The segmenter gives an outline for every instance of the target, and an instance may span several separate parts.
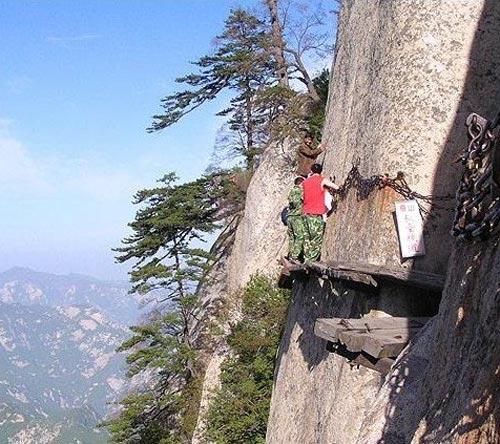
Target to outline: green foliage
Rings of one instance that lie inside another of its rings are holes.
[[[240,8],[232,10],[226,21],[224,31],[215,40],[216,49],[213,54],[202,57],[192,64],[197,68],[195,72],[176,79],[185,89],[166,96],[161,101],[163,112],[154,116],[149,132],[165,129],[205,103],[214,99],[224,90],[233,93],[228,107],[216,114],[227,117],[227,121],[216,140],[215,157],[225,160],[243,158],[246,170],[254,171],[256,157],[261,154],[269,141],[295,137],[309,125],[314,134],[319,133],[324,120],[321,109],[326,102],[318,89],[324,87],[323,74],[312,81],[301,58],[309,51],[318,50],[326,45],[325,37],[312,31],[322,24],[321,13],[315,13],[307,18],[307,24],[298,25],[298,33],[290,32],[280,37],[286,40],[301,35],[299,49],[286,51],[295,55],[285,68],[291,77],[306,85],[308,92],[299,92],[278,81],[271,26],[246,10]],[[285,47],[290,46],[290,42],[285,41]]]
[[[133,234],[123,240],[124,246],[117,248],[119,262],[134,261],[130,274],[133,292],[149,294],[154,290],[151,302],[155,302],[147,322],[131,327],[132,335],[118,350],[127,352],[128,376],[148,375],[149,383],[138,393],[133,393],[120,402],[122,409],[118,416],[104,424],[111,433],[111,441],[115,443],[155,443],[174,444],[188,442],[194,428],[199,399],[201,370],[198,366],[198,353],[191,344],[190,329],[193,314],[198,306],[197,290],[205,278],[211,264],[211,255],[202,249],[191,247],[193,240],[202,241],[205,235],[214,231],[223,219],[239,209],[239,203],[234,204],[234,185],[227,173],[217,173],[186,183],[178,184],[175,175],[169,174],[162,178],[158,187],[140,191],[135,196],[134,203],[141,205],[133,222],[128,225],[133,229]]]
[[[197,376],[190,381],[183,390],[183,395],[181,401],[181,409],[183,413],[180,419],[181,427],[185,435],[191,437],[193,434],[197,423],[198,417],[199,404],[201,399],[204,373],[201,370],[197,372]]]
[[[231,99],[228,107],[217,114],[221,116],[228,116],[228,130],[237,137],[227,137],[226,150],[239,153],[245,157],[247,168],[252,169],[254,156],[259,153],[261,144],[265,135],[260,129],[266,118],[266,112],[257,112],[254,105],[254,99],[258,90],[273,82],[273,61],[266,49],[269,45],[269,36],[264,23],[255,16],[242,9],[232,10],[225,24],[224,32],[215,39],[216,49],[215,54],[202,57],[194,63],[198,71],[175,80],[188,88],[167,96],[162,100],[163,114],[153,116],[154,121],[149,131],[161,130],[175,123],[184,116],[208,101],[213,100],[223,90],[235,91],[235,96]]]
[[[321,140],[321,136],[326,114],[326,107],[328,99],[329,85],[329,76],[330,78],[329,70],[324,69],[319,75],[312,80],[318,94],[320,100],[312,105],[308,120],[309,131],[312,133],[316,140]]]
[[[111,434],[110,443],[138,443],[151,444],[160,442],[165,435],[165,431],[160,426],[157,421],[152,421],[147,424],[142,423],[138,420],[144,412],[153,407],[155,403],[154,398],[151,394],[141,394],[137,395],[130,395],[121,401],[122,410],[118,418],[104,422],[102,425],[106,427]]]
[[[193,290],[193,286],[184,287],[190,282],[199,283],[206,270],[207,253],[203,250],[189,247],[194,239],[203,240],[204,235],[212,232],[219,227],[218,221],[240,209],[240,201],[232,197],[237,195],[227,173],[209,175],[188,183],[176,184],[177,177],[172,173],[166,175],[159,181],[160,187],[138,191],[134,199],[134,203],[143,207],[137,211],[135,220],[129,224],[134,233],[122,241],[124,246],[113,250],[119,253],[116,260],[121,263],[131,260],[136,260],[131,272],[131,280],[134,285],[131,291],[145,294],[155,289],[172,290],[167,299],[173,299],[180,291]]]
[[[251,14],[241,9],[232,10],[225,24],[225,31],[215,39],[217,49],[213,55],[204,56],[192,64],[198,67],[198,71],[175,80],[189,87],[185,90],[165,97],[162,102],[165,113],[153,117],[155,120],[150,130],[154,131],[168,127],[205,102],[212,100],[224,89],[231,89],[241,92],[248,83],[254,88],[258,86],[263,75],[268,73],[270,65],[270,58],[263,50],[269,37],[264,28],[264,24],[257,18]],[[230,108],[221,112],[225,116],[234,110],[234,102]]]
[[[163,113],[155,116],[150,131],[157,131],[168,127],[206,102],[214,99],[224,90],[233,93],[229,106],[217,114],[227,118],[226,133],[219,140],[220,147],[244,160],[244,168],[216,171],[188,183],[178,184],[175,174],[164,175],[156,188],[138,191],[133,202],[141,207],[129,225],[133,233],[122,241],[123,245],[115,250],[120,263],[132,261],[131,274],[132,291],[146,296],[154,305],[147,321],[131,328],[133,335],[119,349],[128,352],[128,376],[149,375],[148,386],[121,401],[122,409],[119,415],[106,423],[114,443],[144,443],[177,444],[189,442],[196,423],[202,378],[198,350],[194,349],[190,330],[199,304],[198,290],[207,282],[208,272],[216,259],[227,247],[227,232],[233,233],[244,202],[245,193],[258,156],[270,141],[292,137],[308,128],[319,134],[324,118],[328,74],[322,73],[312,84],[300,58],[310,45],[295,54],[295,72],[307,87],[308,93],[297,92],[277,81],[270,26],[242,8],[231,11],[221,35],[215,39],[215,52],[194,62],[197,71],[176,80],[185,89],[166,96],[162,101]],[[274,288],[270,280],[257,275],[243,293],[243,319],[235,326],[228,340],[235,356],[226,361],[222,370],[222,387],[210,409],[207,436],[219,443],[264,442],[273,376],[274,362],[287,306],[287,294]],[[226,228],[210,252],[192,247],[225,224]]]
[[[228,340],[234,355],[225,361],[222,367],[221,387],[210,407],[207,422],[206,437],[219,444],[264,443],[271,396],[275,359],[288,306],[289,292],[277,289],[270,278],[258,275],[253,277],[243,293],[243,308],[241,321],[234,327]]]

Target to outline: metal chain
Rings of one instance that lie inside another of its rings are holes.
[[[470,114],[466,121],[469,143],[456,162],[461,162],[465,167],[456,196],[455,218],[453,223],[452,234],[462,239],[478,239],[483,240],[489,237],[500,222],[500,131],[495,131],[500,125],[500,111],[491,122],[475,113]],[[356,189],[356,197],[358,201],[367,199],[373,191],[387,187],[391,188],[406,199],[412,199],[416,200],[421,212],[430,215],[429,205],[436,209],[451,210],[447,207],[437,204],[436,201],[444,201],[453,199],[452,195],[440,196],[423,195],[410,189],[403,172],[398,172],[395,178],[390,178],[388,174],[376,175],[366,178],[362,176],[359,170],[360,158],[353,160],[352,167],[336,195],[343,201],[351,189]]]
[[[360,159],[358,158],[353,161],[352,168],[348,173],[346,178],[337,193],[341,200],[345,199],[350,189],[356,189],[356,197],[358,201],[367,199],[373,191],[382,189],[386,187],[392,188],[396,192],[408,200],[412,199],[416,200],[419,207],[423,213],[430,214],[430,212],[424,204],[432,204],[435,208],[439,208],[448,210],[450,209],[436,204],[435,201],[442,200],[450,200],[454,196],[431,196],[422,194],[412,190],[407,183],[403,172],[398,172],[395,178],[390,178],[388,174],[380,175],[373,175],[367,178],[363,177],[359,170]]]
[[[494,120],[490,121],[475,113],[469,115],[466,122],[469,143],[457,160],[465,167],[456,195],[456,206],[455,217],[451,234],[462,239],[473,239],[483,240],[489,237],[500,221],[500,191],[499,184],[494,180],[497,173],[495,169],[498,164],[498,158],[495,163],[495,157],[500,155],[494,144],[498,142],[498,132],[493,131],[500,125],[500,111]]]

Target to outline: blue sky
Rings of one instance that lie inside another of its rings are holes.
[[[118,246],[136,209],[130,203],[134,191],[149,186],[167,171],[176,171],[183,180],[197,177],[208,164],[216,131],[223,122],[213,114],[223,106],[222,99],[204,107],[173,127],[160,133],[149,134],[144,130],[151,122],[150,116],[159,111],[160,98],[174,89],[173,79],[190,71],[189,62],[210,51],[212,38],[218,34],[231,7],[255,5],[255,1],[215,0],[36,0],[0,0],[0,136],[0,271],[16,265],[57,273],[78,272],[112,279],[123,278],[127,267],[115,265],[109,248]]]

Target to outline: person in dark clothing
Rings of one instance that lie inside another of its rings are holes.
[[[324,146],[321,144],[315,147],[314,144],[314,140],[311,134],[307,133],[304,137],[302,145],[298,148],[297,153],[297,175],[305,177],[310,173],[312,165],[316,162],[317,157],[324,151]]]

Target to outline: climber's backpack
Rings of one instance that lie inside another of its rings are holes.
[[[287,206],[285,206],[281,212],[280,216],[281,218],[282,223],[286,226],[287,226],[287,224],[289,213],[289,207]]]

